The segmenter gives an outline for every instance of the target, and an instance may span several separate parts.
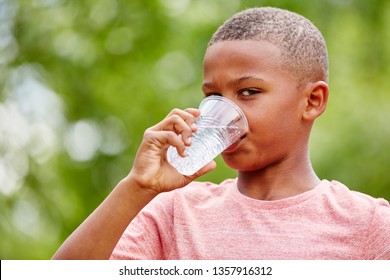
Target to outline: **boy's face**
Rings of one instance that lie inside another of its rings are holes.
[[[233,101],[242,109],[248,119],[249,131],[241,141],[227,149],[222,155],[225,161],[230,167],[240,171],[255,171],[284,161],[305,150],[308,137],[308,129],[302,118],[302,113],[305,107],[305,100],[304,95],[298,88],[297,82],[292,74],[282,69],[281,57],[279,48],[265,41],[226,41],[216,43],[207,49],[204,61],[204,73],[203,90],[205,95],[220,95]]]

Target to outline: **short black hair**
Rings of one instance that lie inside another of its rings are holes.
[[[262,40],[267,41],[280,48],[282,57],[282,66],[296,75],[300,82],[314,82],[320,80],[328,82],[328,56],[326,43],[321,33],[315,25],[308,19],[296,13],[282,9],[270,7],[260,7],[247,9],[234,15],[222,24],[214,34],[209,42],[209,46],[222,41],[245,40]]]

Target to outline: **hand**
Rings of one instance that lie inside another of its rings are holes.
[[[167,160],[167,149],[171,146],[175,146],[180,156],[185,156],[185,147],[191,145],[191,134],[196,131],[195,120],[200,114],[200,110],[196,109],[185,109],[187,110],[174,109],[168,114],[166,118],[156,125],[146,130],[143,139],[136,156],[133,167],[128,177],[139,187],[145,190],[151,191],[156,194],[185,186],[192,181],[202,175],[210,171],[216,167],[216,163],[213,161],[191,176],[186,176],[179,173]]]

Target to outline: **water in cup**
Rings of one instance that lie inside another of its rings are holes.
[[[181,157],[177,152],[176,147],[169,147],[167,154],[167,161],[173,166],[183,175],[192,175],[212,160],[230,146],[238,141],[245,133],[248,129],[246,118],[238,106],[231,101],[220,96],[211,96],[204,99],[200,105],[201,115],[196,121],[197,127],[197,131],[192,136],[192,145],[186,148],[187,157]]]

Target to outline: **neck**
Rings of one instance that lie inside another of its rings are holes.
[[[311,165],[308,154],[303,157],[296,159],[291,158],[282,162],[254,171],[239,171],[237,185],[240,192],[245,195],[252,198],[262,200],[276,200],[294,196],[310,190],[319,184],[320,180],[315,173]]]

